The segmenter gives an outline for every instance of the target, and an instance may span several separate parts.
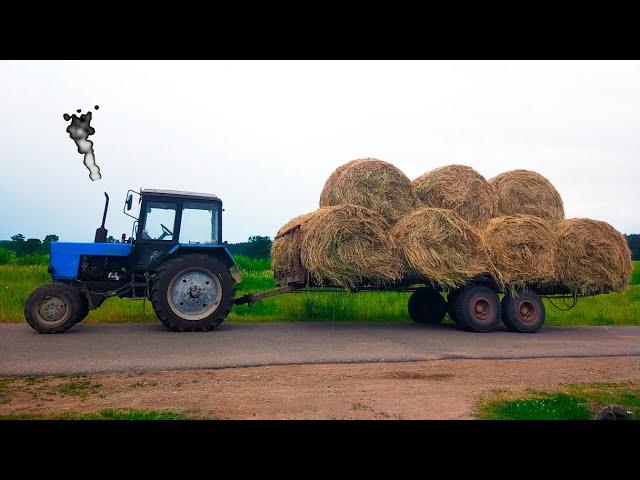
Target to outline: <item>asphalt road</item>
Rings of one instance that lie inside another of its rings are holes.
[[[174,333],[157,324],[79,324],[64,334],[52,335],[38,334],[25,324],[0,324],[0,374],[46,374],[89,373],[101,371],[125,371],[186,369],[285,364],[385,362],[456,358],[479,359],[614,356],[640,356],[640,327],[546,327],[536,334],[520,334],[503,331],[481,334],[460,331],[452,326],[407,324],[357,323],[300,323],[247,324],[227,323],[208,333]]]

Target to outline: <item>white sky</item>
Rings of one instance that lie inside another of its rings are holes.
[[[114,237],[131,232],[131,219],[121,212],[126,189],[161,188],[215,193],[224,201],[223,237],[230,242],[244,241],[250,235],[274,235],[277,228],[294,216],[316,209],[325,178],[338,166],[355,158],[374,157],[393,163],[412,179],[436,167],[454,163],[470,165],[488,178],[507,170],[523,168],[537,171],[551,180],[562,195],[568,217],[584,216],[604,220],[625,233],[640,232],[640,220],[636,207],[640,184],[640,62],[554,62],[246,61],[3,61],[0,70],[0,240],[19,232],[30,238],[57,232],[64,241],[91,241],[101,218],[105,190],[112,198],[106,226]],[[103,179],[92,183],[61,115],[97,106],[92,123],[97,133],[91,137]]]

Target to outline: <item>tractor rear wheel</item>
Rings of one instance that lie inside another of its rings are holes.
[[[78,322],[83,312],[83,306],[80,292],[75,288],[67,284],[59,282],[55,282],[36,287],[27,300],[24,311],[26,321],[32,328],[40,333],[62,333]]]
[[[542,326],[545,319],[545,306],[538,294],[529,290],[522,290],[517,292],[513,296],[509,293],[505,294],[502,300],[502,320],[504,324],[509,330],[522,333],[536,333]]]
[[[235,283],[227,267],[215,257],[199,254],[188,254],[172,259],[160,267],[151,292],[152,305],[158,319],[166,326],[175,331],[208,331],[220,324],[228,314],[232,306],[235,293]]]
[[[455,296],[453,305],[454,317],[457,325],[466,330],[477,332],[490,332],[499,324],[501,317],[501,308],[498,296],[492,289],[487,286],[478,284],[471,284],[462,287]]]
[[[412,320],[417,323],[427,323],[436,324],[441,322],[447,313],[447,304],[439,292],[430,288],[422,287],[414,291],[410,297],[408,303],[408,312]]]

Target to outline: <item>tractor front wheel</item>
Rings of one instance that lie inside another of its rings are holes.
[[[25,305],[25,318],[28,324],[39,333],[62,333],[81,320],[84,311],[81,294],[77,289],[67,284],[59,282],[54,282],[37,287],[29,297]]]
[[[159,268],[156,280],[153,285],[151,295],[152,304],[157,317],[166,326],[175,331],[208,331],[220,324],[228,314],[232,306],[235,293],[235,283],[227,267],[215,257],[199,254],[187,254],[171,260]]]

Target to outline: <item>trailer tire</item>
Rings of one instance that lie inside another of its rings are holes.
[[[151,291],[151,301],[157,317],[163,324],[172,330],[181,332],[188,331],[210,331],[224,321],[232,306],[235,293],[235,283],[227,267],[215,257],[201,254],[186,254],[168,261],[158,269],[157,276]]]
[[[441,322],[444,318],[447,312],[447,303],[438,291],[426,287],[422,287],[414,291],[410,297],[407,306],[409,315],[412,320],[417,323],[425,323],[436,324]]]
[[[535,292],[528,290],[520,290],[513,296],[509,293],[505,294],[502,300],[502,320],[504,324],[509,330],[521,333],[534,333],[538,331],[544,323],[546,314],[545,306],[540,296]]]
[[[26,322],[37,332],[47,334],[62,333],[77,323],[83,312],[81,294],[76,288],[61,282],[54,282],[37,287],[26,300],[24,312]]]
[[[494,330],[500,322],[501,316],[501,306],[496,292],[486,285],[476,284],[470,284],[461,288],[455,297],[453,306],[454,316],[457,325],[465,330],[484,333]]]
[[[447,313],[448,313],[451,320],[458,326],[458,322],[455,317],[455,311],[454,307],[456,298],[459,293],[459,289],[455,289],[448,293],[447,298]]]

